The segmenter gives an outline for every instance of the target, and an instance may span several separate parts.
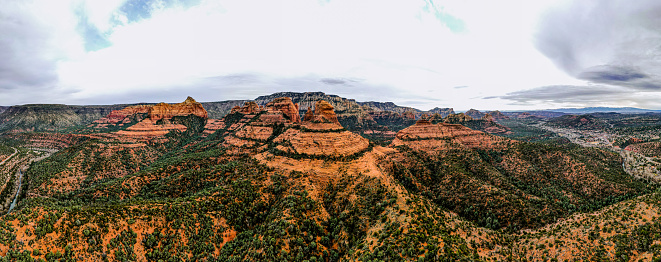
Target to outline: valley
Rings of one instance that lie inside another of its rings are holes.
[[[362,102],[318,92],[300,93],[287,92],[258,97],[251,101],[231,101],[200,103],[190,96],[180,103],[139,104],[116,106],[58,107],[44,114],[36,104],[21,110],[9,108],[0,115],[3,188],[0,194],[4,212],[0,219],[0,261],[480,261],[573,261],[577,260],[636,261],[661,257],[661,196],[658,190],[659,164],[656,145],[659,133],[655,115],[596,114],[592,116],[560,115],[550,116],[525,112],[504,114],[498,111],[457,113],[449,107],[425,111],[379,102]]]

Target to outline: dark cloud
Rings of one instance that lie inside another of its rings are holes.
[[[630,67],[602,65],[588,68],[584,70],[578,76],[578,78],[597,83],[625,86],[638,89],[661,90],[661,84],[657,78],[641,72],[639,69]]]
[[[321,82],[330,85],[346,85],[347,83],[348,82],[342,79],[327,78],[323,78],[319,81]]]
[[[549,11],[540,21],[535,40],[536,47],[559,67],[574,77],[596,83],[622,86],[640,90],[661,90],[661,77],[652,73],[661,71],[661,11],[661,1],[651,0],[630,1],[626,0],[613,0],[611,1],[573,1]]]
[[[361,82],[361,81],[356,79],[342,78],[321,78],[319,81],[322,83],[329,85],[340,85],[351,86],[352,84]]]
[[[610,102],[619,101],[624,98],[626,99],[627,94],[631,94],[630,90],[625,88],[602,86],[582,86],[560,85],[554,85],[552,86],[546,86],[509,93],[503,96],[499,96],[485,97],[485,99],[492,99],[497,98],[514,101],[516,104],[527,105],[533,105],[541,102],[550,103],[583,103],[587,104],[592,103]]]

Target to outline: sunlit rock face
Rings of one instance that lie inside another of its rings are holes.
[[[208,114],[201,104],[197,102],[192,98],[188,97],[184,102],[176,104],[172,104],[160,103],[154,106],[149,109],[149,118],[154,122],[155,122],[161,119],[170,119],[175,116],[179,116],[196,115],[203,118],[208,118]]]
[[[427,120],[419,120],[416,124],[398,132],[395,139],[391,145],[394,147],[404,145],[416,150],[433,150],[446,148],[449,143],[458,143],[469,148],[490,148],[497,147],[501,144],[506,144],[509,140],[465,127],[459,124],[450,124],[444,123],[432,124]]]

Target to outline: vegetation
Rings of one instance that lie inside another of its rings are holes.
[[[509,128],[511,133],[503,135],[520,141],[492,147],[469,148],[450,139],[417,141],[444,144],[435,151],[423,152],[403,146],[396,148],[380,148],[377,144],[387,144],[385,136],[375,136],[367,149],[350,156],[338,157],[290,153],[277,148],[288,144],[275,139],[292,127],[281,124],[270,124],[273,134],[265,139],[246,139],[251,145],[235,146],[227,142],[238,137],[232,124],[250,124],[257,120],[237,113],[225,116],[225,128],[204,137],[205,119],[193,115],[173,118],[166,121],[187,126],[186,132],[173,131],[160,139],[125,141],[109,138],[71,138],[61,150],[49,157],[31,164],[25,175],[18,208],[0,218],[0,250],[6,251],[0,261],[434,261],[617,260],[649,259],[661,256],[661,197],[657,185],[638,180],[624,172],[620,156],[607,150],[579,146],[535,126],[539,120],[503,120],[498,123]],[[374,119],[379,126],[349,118],[339,120],[356,123],[345,127],[349,130],[398,130],[412,124],[410,120]],[[595,117],[610,125],[625,118],[609,115]],[[346,130],[315,131],[299,127],[300,131],[322,136]],[[28,142],[39,133],[16,135]],[[20,147],[22,142],[8,139],[6,145]],[[25,159],[35,157],[22,150]]]

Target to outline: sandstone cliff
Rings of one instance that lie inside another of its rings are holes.
[[[160,103],[150,108],[148,113],[150,119],[154,122],[163,119],[170,119],[175,116],[181,116],[196,115],[203,118],[208,118],[208,114],[206,110],[202,106],[202,105],[189,96],[184,102],[176,104],[172,104]]]
[[[273,112],[281,112],[290,121],[294,123],[299,123],[300,121],[299,108],[299,104],[294,104],[290,97],[281,97],[273,100],[265,105],[268,111]]]
[[[457,143],[465,146],[469,148],[481,148],[483,149],[497,147],[507,144],[510,140],[474,130],[458,124],[445,124],[447,123],[432,124],[426,120],[419,120],[413,125],[398,132],[395,139],[390,146],[396,147],[402,145],[407,146],[415,150],[426,151],[430,151],[448,148],[449,143]]]
[[[146,138],[161,137],[173,130],[186,131],[187,127],[182,124],[171,123],[172,118],[178,116],[187,116],[194,115],[206,119],[208,115],[206,111],[201,104],[197,102],[189,96],[184,102],[176,104],[171,104],[161,103],[154,105],[132,106],[119,110],[114,111],[106,117],[95,122],[97,127],[104,127],[108,124],[113,124],[120,123],[119,125],[133,123],[133,121],[138,120],[138,122],[124,129],[113,133],[119,136],[137,137]],[[136,118],[136,115],[146,114],[146,118]]]

